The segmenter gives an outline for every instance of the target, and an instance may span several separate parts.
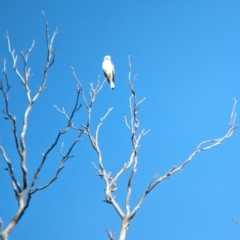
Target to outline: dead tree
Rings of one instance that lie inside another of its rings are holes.
[[[18,56],[11,47],[10,38],[7,32],[5,36],[7,40],[8,48],[12,61],[13,70],[18,78],[21,82],[24,88],[25,95],[27,99],[27,106],[22,115],[22,119],[18,120],[14,115],[9,106],[9,97],[11,88],[9,75],[7,71],[7,62],[5,58],[3,61],[3,70],[4,79],[0,83],[0,92],[2,93],[3,101],[3,110],[4,118],[9,121],[12,127],[12,134],[15,148],[20,165],[21,173],[21,180],[17,179],[16,175],[14,171],[13,161],[9,158],[4,146],[0,145],[0,151],[2,158],[6,164],[5,170],[8,172],[11,182],[12,187],[18,206],[18,208],[12,219],[4,229],[1,222],[0,225],[0,239],[7,240],[10,233],[22,217],[28,207],[32,197],[37,192],[43,190],[51,185],[57,178],[67,160],[72,157],[71,153],[83,132],[79,130],[75,137],[66,149],[60,149],[60,156],[57,156],[60,160],[59,166],[54,175],[43,185],[37,186],[37,181],[50,152],[54,149],[62,137],[71,129],[75,128],[72,121],[75,114],[80,108],[79,101],[79,97],[81,89],[77,88],[75,101],[69,115],[62,109],[60,110],[57,106],[53,106],[66,118],[66,126],[56,134],[51,145],[45,151],[40,158],[39,164],[32,179],[28,178],[28,171],[27,158],[26,152],[29,147],[25,138],[29,125],[29,116],[34,104],[38,99],[45,87],[47,79],[47,75],[55,60],[55,51],[53,44],[58,31],[57,28],[50,38],[49,35],[48,23],[44,12],[42,12],[45,22],[46,46],[46,60],[41,83],[35,94],[33,95],[29,86],[29,82],[31,75],[31,70],[28,66],[28,62],[29,56],[34,47],[35,40],[25,54],[22,50],[20,54],[23,66],[23,71],[20,71],[18,65]]]
[[[90,129],[92,112],[92,108],[98,94],[101,90],[105,81],[101,83],[98,81],[95,87],[91,82],[90,87],[90,102],[87,101],[83,91],[81,93],[84,103],[88,113],[88,117],[87,124],[82,126],[84,130],[84,134],[89,138],[92,147],[97,154],[98,164],[92,163],[97,175],[104,180],[105,186],[105,202],[111,205],[115,210],[121,220],[120,234],[118,240],[125,240],[127,231],[131,221],[141,206],[146,196],[162,181],[169,178],[174,174],[181,170],[199,153],[213,148],[222,143],[223,141],[232,136],[237,127],[235,126],[236,114],[235,109],[237,102],[236,98],[234,101],[233,108],[231,113],[230,120],[226,134],[220,138],[207,140],[200,143],[189,157],[178,166],[174,166],[167,172],[161,176],[156,172],[147,189],[143,193],[138,202],[133,208],[130,208],[130,201],[132,189],[132,180],[137,170],[138,160],[138,155],[141,139],[150,131],[145,129],[139,130],[140,122],[138,118],[138,111],[141,104],[145,99],[137,100],[137,96],[134,87],[137,75],[132,78],[131,76],[132,70],[131,61],[129,56],[128,65],[129,70],[128,81],[129,87],[131,94],[129,99],[130,111],[130,117],[124,116],[124,120],[127,128],[131,134],[132,151],[128,161],[124,163],[121,169],[112,176],[110,171],[107,170],[104,166],[104,162],[99,144],[99,131],[104,121],[112,110],[114,108],[109,108],[105,115],[101,118],[95,130]],[[125,206],[120,206],[113,193],[117,190],[117,184],[118,180],[127,169],[131,169],[126,185],[127,191],[125,199]],[[109,239],[114,240],[114,232],[106,231]],[[81,85],[73,69],[73,74],[80,87]]]

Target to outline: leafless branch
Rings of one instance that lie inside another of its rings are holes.
[[[30,186],[30,190],[28,194],[29,199],[31,197],[29,196],[40,190],[42,190],[46,188],[52,184],[57,178],[59,174],[64,167],[65,162],[70,158],[73,157],[70,155],[75,145],[79,140],[79,139],[82,134],[80,131],[77,137],[72,143],[67,152],[65,155],[61,153],[62,159],[61,159],[59,167],[56,172],[52,179],[51,179],[44,185],[40,187],[34,188],[34,185],[36,181],[38,178],[39,173],[45,161],[46,157],[47,154],[43,154],[43,159],[45,160],[42,160],[35,174],[34,173],[34,178]],[[49,148],[53,149],[53,145],[56,146],[55,141],[52,146]],[[49,149],[48,148],[47,153],[49,153]],[[60,132],[63,134],[65,133]]]
[[[17,147],[20,158],[23,181],[23,187],[22,191],[21,196],[24,196],[27,189],[27,178],[28,173],[26,165],[26,151],[25,136],[27,131],[29,114],[32,108],[33,103],[34,103],[44,89],[47,78],[47,74],[48,70],[53,63],[55,56],[54,51],[52,48],[54,39],[57,33],[57,28],[55,31],[49,43],[48,29],[48,25],[45,14],[43,13],[46,25],[47,52],[47,57],[41,86],[33,98],[31,97],[30,90],[28,83],[30,75],[30,68],[27,67],[27,63],[29,55],[32,50],[34,46],[35,40],[29,49],[25,55],[22,50],[21,54],[24,66],[23,70],[24,74],[21,74],[17,67],[17,61],[18,57],[15,53],[15,50],[12,50],[10,40],[8,33],[4,36],[7,38],[8,48],[12,58],[13,64],[13,68],[15,72],[20,79],[25,89],[25,91],[28,101],[28,105],[25,112],[23,119],[23,125],[19,140],[21,149],[19,149],[19,146]],[[23,197],[21,197],[19,204],[23,204]],[[18,146],[18,139],[19,138],[15,137],[15,142]],[[13,119],[13,124],[16,124],[15,119]],[[7,114],[9,118],[9,116],[11,115]]]
[[[151,192],[155,186],[175,173],[182,170],[199,152],[205,151],[211,149],[220,144],[225,140],[230,137],[239,126],[235,126],[236,114],[235,110],[237,102],[234,98],[234,103],[230,118],[228,131],[224,136],[218,139],[214,139],[201,142],[194,151],[181,165],[172,167],[167,173],[160,177],[158,175],[157,170],[154,175],[153,179],[135,207],[131,211],[130,206],[130,200],[132,191],[132,187],[131,187],[134,175],[136,172],[138,163],[137,158],[141,140],[150,130],[145,131],[145,129],[139,130],[140,122],[137,116],[139,107],[145,99],[137,100],[136,94],[134,88],[134,84],[137,79],[137,73],[132,79],[131,75],[132,67],[129,56],[128,65],[129,69],[128,80],[131,95],[129,99],[130,119],[128,120],[127,116],[124,116],[124,121],[131,134],[132,151],[129,160],[123,164],[123,166],[112,178],[109,172],[104,168],[101,150],[99,146],[99,130],[104,120],[112,109],[109,109],[107,113],[100,120],[95,132],[95,136],[91,133],[90,128],[92,106],[96,98],[97,93],[101,90],[101,85],[98,80],[97,87],[94,87],[92,83],[90,86],[90,102],[88,103],[84,94],[82,93],[83,99],[88,112],[88,118],[87,123],[84,127],[84,132],[88,137],[93,148],[96,152],[98,157],[98,167],[93,163],[97,175],[104,179],[105,185],[105,202],[106,202],[112,205],[122,220],[121,230],[119,240],[124,240],[131,220],[135,215],[137,211],[141,206],[147,194]],[[117,180],[129,167],[132,167],[128,180],[125,204],[126,213],[123,211],[117,202],[113,193],[117,188]],[[74,77],[81,87],[80,82],[77,77],[73,69],[72,68]],[[111,233],[107,231],[109,239],[111,239]]]
[[[63,107],[61,111],[57,106],[58,105],[53,105],[53,106],[58,112],[62,114],[67,118],[68,122],[68,127],[70,127],[76,130],[79,130],[79,128],[74,127],[73,122],[72,124],[72,120],[76,112],[81,108],[81,104],[79,104],[79,97],[81,90],[82,89],[78,87],[78,86],[77,84],[76,91],[77,89],[77,94],[74,107],[72,111],[71,112],[70,116],[69,117],[65,110]]]
[[[207,140],[200,143],[194,151],[181,165],[172,167],[169,171],[162,176],[157,178],[156,174],[151,182],[151,183],[147,189],[143,194],[140,200],[136,206],[133,210],[131,214],[132,218],[136,213],[137,211],[140,207],[147,194],[151,192],[153,189],[155,187],[161,182],[166,179],[169,179],[171,175],[175,174],[176,172],[180,171],[199,153],[204,151],[209,150],[221,144],[223,141],[232,136],[233,132],[240,126],[235,126],[236,114],[235,110],[237,102],[237,101],[238,100],[234,99],[233,109],[232,110],[230,118],[230,121],[227,133],[222,137],[218,139]]]
[[[128,129],[131,130],[131,126],[130,128],[127,118],[126,114],[124,117],[124,121]]]
[[[90,128],[91,119],[92,107],[96,99],[97,95],[101,90],[106,80],[106,78],[101,84],[99,80],[99,78],[95,87],[93,83],[90,84],[90,90],[89,94],[90,98],[89,104],[87,101],[83,91],[82,92],[82,97],[84,101],[88,114],[87,122],[86,125],[82,125],[82,126],[84,130],[84,134],[88,137],[93,148],[97,154],[98,158],[98,163],[99,167],[98,169],[94,163],[93,165],[96,170],[97,174],[97,175],[104,179],[106,186],[104,193],[105,191],[105,202],[112,204],[112,205],[121,218],[123,218],[124,214],[122,210],[116,201],[114,195],[113,197],[112,192],[116,191],[116,185],[110,175],[111,175],[110,172],[107,172],[104,167],[102,158],[102,154],[99,145],[98,140],[99,142],[99,131],[101,127],[103,122],[112,110],[112,108],[109,108],[106,114],[101,118],[100,119],[99,123],[96,129],[95,136],[92,135]],[[72,69],[73,75],[75,79],[81,88],[81,84],[78,78],[75,73],[73,67]]]
[[[45,66],[43,72],[42,82],[40,87],[38,91],[35,95],[32,100],[33,102],[39,97],[40,93],[44,90],[47,78],[47,74],[49,69],[53,64],[55,59],[55,53],[56,49],[53,49],[53,43],[56,36],[58,32],[58,29],[56,28],[50,40],[49,33],[48,24],[45,13],[42,11],[43,16],[45,20],[45,31],[46,39],[47,53]]]
[[[126,208],[126,215],[129,216],[130,216],[130,206],[129,201],[130,203],[131,189],[131,183],[134,175],[137,170],[136,165],[137,167],[137,159],[136,157],[134,165],[129,178],[127,188],[127,193],[125,206]]]
[[[9,106],[8,101],[9,103],[9,93],[11,86],[10,86],[7,72],[6,65],[6,59],[4,59],[3,64],[3,73],[5,77],[6,86],[6,90],[4,87],[2,83],[1,82],[1,87],[0,89],[3,95],[4,102],[5,104],[5,109],[4,107],[3,112],[6,116],[5,119],[8,120],[10,120],[12,124],[12,129],[14,138],[14,142],[17,150],[17,152],[20,158],[21,158],[21,152],[20,148],[19,139],[17,135],[17,130],[16,117],[10,113]]]
[[[68,149],[67,153],[64,155],[61,150],[61,152],[60,152],[62,159],[61,159],[59,167],[54,176],[50,181],[43,186],[41,187],[34,188],[34,185],[45,162],[49,154],[55,147],[58,143],[60,137],[68,132],[70,128],[72,128],[76,129],[73,125],[72,120],[76,112],[80,109],[81,105],[80,103],[79,105],[79,96],[82,90],[77,86],[76,90],[77,93],[75,103],[73,107],[69,116],[68,115],[65,111],[65,109],[59,110],[59,109],[55,104],[54,107],[55,109],[65,116],[68,121],[64,130],[58,132],[54,141],[51,146],[47,149],[45,153],[42,154],[42,159],[34,175],[34,177],[31,184],[30,185],[29,197],[36,192],[44,189],[50,185],[57,179],[58,175],[63,168],[65,163],[68,159],[72,157],[73,156],[70,156],[71,152],[75,145],[79,140],[79,139],[83,133],[83,130],[78,130],[78,135],[74,141],[72,143]]]
[[[132,153],[128,162],[123,164],[124,165],[115,176],[111,184],[116,183],[117,180],[121,175],[124,172],[130,167],[136,158],[137,157],[137,153],[139,149],[140,145],[139,145],[141,138],[147,134],[150,130],[146,131],[143,129],[137,136],[138,129],[140,122],[137,117],[137,113],[138,107],[146,98],[141,98],[143,99],[138,102],[137,101],[136,94],[134,90],[134,84],[136,80],[137,75],[135,75],[132,79],[131,76],[131,71],[132,65],[130,61],[130,57],[129,55],[128,62],[128,66],[129,70],[128,79],[129,87],[132,94],[131,95],[129,99],[130,115],[131,120],[130,118],[131,125],[128,124],[127,118],[126,116],[124,117],[127,128],[131,131],[131,140],[133,148]],[[137,164],[135,167],[136,168]]]
[[[106,229],[107,235],[108,233],[108,237],[110,240],[114,240],[114,232],[115,231],[111,232]]]
[[[237,224],[240,225],[240,222],[234,218],[231,217],[231,220]]]
[[[7,72],[6,60],[3,61],[3,71],[5,83],[0,82],[0,91],[2,92],[4,103],[4,107],[3,111],[6,120],[10,120],[12,125],[12,130],[16,149],[20,159],[20,166],[22,173],[22,188],[19,184],[14,173],[11,161],[7,156],[6,151],[3,146],[0,146],[0,151],[7,166],[6,170],[7,170],[11,179],[13,190],[19,206],[16,214],[4,230],[0,231],[0,239],[7,240],[9,234],[21,218],[28,206],[31,198],[33,194],[50,186],[57,178],[59,174],[64,167],[65,162],[72,157],[71,153],[74,147],[83,133],[83,130],[74,127],[72,121],[75,114],[80,108],[79,99],[81,88],[77,87],[77,93],[74,105],[69,115],[64,111],[66,110],[61,111],[55,106],[56,109],[67,118],[67,123],[65,129],[58,132],[54,141],[42,156],[40,163],[29,186],[28,185],[28,171],[26,163],[26,151],[27,147],[25,142],[25,138],[28,127],[28,118],[34,102],[37,100],[43,90],[44,90],[47,79],[47,74],[55,59],[55,49],[53,49],[53,45],[57,32],[57,28],[50,39],[49,35],[48,24],[45,13],[42,12],[45,22],[45,26],[47,50],[45,68],[44,66],[42,80],[39,89],[32,98],[28,80],[31,76],[31,69],[27,66],[30,53],[32,52],[35,42],[35,40],[25,54],[22,50],[20,54],[22,58],[23,66],[23,73],[19,72],[17,64],[18,57],[15,53],[15,50],[11,48],[11,44],[9,36],[7,32],[5,36],[7,40],[8,49],[12,59],[14,71],[20,80],[24,87],[28,102],[26,109],[23,115],[23,122],[19,137],[17,131],[17,124],[16,117],[10,113],[9,106],[9,92],[11,87],[9,81],[9,76]],[[67,133],[71,129],[78,129],[78,134],[67,149],[65,155],[61,150],[60,154],[61,158],[60,164],[54,175],[44,186],[34,187],[48,155],[56,146],[63,135]]]
[[[5,161],[7,165],[7,168],[6,169],[8,172],[12,181],[12,185],[15,195],[16,199],[20,198],[19,197],[19,193],[21,192],[21,189],[15,177],[12,165],[10,159],[8,158],[4,149],[1,145],[0,147],[0,150],[2,154],[3,158]]]
[[[126,232],[131,218],[130,203],[129,205],[131,194],[131,185],[134,175],[137,170],[137,156],[139,149],[140,145],[139,144],[142,137],[146,135],[149,131],[143,130],[139,132],[138,130],[140,122],[137,117],[137,113],[139,106],[145,99],[145,97],[138,101],[133,87],[136,80],[137,74],[132,80],[131,75],[131,68],[130,57],[129,60],[129,78],[128,78],[131,95],[129,99],[130,111],[130,123],[129,125],[126,115],[124,118],[125,123],[127,127],[131,133],[131,142],[133,148],[129,159],[117,173],[112,179],[111,173],[106,170],[103,163],[102,155],[101,150],[99,146],[99,131],[103,123],[103,122],[112,110],[112,108],[109,108],[105,115],[100,119],[99,123],[96,128],[95,133],[95,137],[91,132],[90,126],[91,122],[92,107],[95,101],[97,95],[101,90],[103,85],[105,81],[105,79],[101,85],[99,79],[95,87],[91,82],[90,87],[90,100],[88,103],[82,90],[82,97],[86,108],[88,112],[88,117],[86,125],[82,125],[84,132],[88,137],[93,148],[97,154],[98,158],[98,168],[93,162],[92,164],[96,171],[96,174],[104,180],[105,184],[105,202],[111,204],[118,214],[122,220],[122,227],[119,240],[125,239]],[[133,166],[128,180],[126,201],[125,203],[126,213],[122,210],[120,206],[117,202],[113,193],[113,192],[117,190],[117,180],[129,167]],[[81,89],[82,87],[80,82],[75,73],[73,67],[72,69],[73,75]],[[109,238],[113,239],[111,234],[107,231]]]
[[[114,108],[109,108],[106,114],[101,118],[100,117],[100,121],[98,125],[96,130],[96,134],[95,141],[98,149],[99,149],[98,142],[99,131],[102,124],[105,119],[113,109]],[[102,163],[101,164],[102,166]]]

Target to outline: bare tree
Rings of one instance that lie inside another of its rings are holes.
[[[156,172],[148,187],[144,192],[135,206],[131,209],[129,204],[132,191],[132,180],[137,170],[138,160],[138,155],[141,139],[150,131],[145,129],[139,130],[140,122],[138,118],[138,113],[139,107],[145,98],[138,101],[134,87],[137,76],[131,77],[132,71],[132,67],[129,56],[128,65],[129,73],[128,78],[128,82],[131,94],[129,99],[130,111],[130,117],[124,116],[124,120],[127,128],[131,134],[132,151],[128,161],[124,163],[121,169],[112,176],[110,171],[105,168],[101,149],[99,145],[99,131],[103,123],[103,122],[112,110],[112,108],[109,108],[105,115],[101,117],[99,123],[93,132],[90,127],[91,123],[92,108],[98,94],[101,90],[105,81],[100,83],[99,79],[95,87],[91,82],[90,87],[90,100],[88,103],[83,91],[81,92],[84,103],[88,113],[88,117],[87,124],[82,126],[84,130],[84,134],[88,137],[92,146],[98,157],[98,164],[92,163],[97,175],[104,180],[105,186],[105,202],[109,204],[113,207],[120,218],[122,223],[121,224],[119,240],[125,240],[127,231],[131,221],[141,206],[146,196],[162,181],[171,177],[172,175],[181,170],[199,153],[211,149],[215,147],[231,136],[238,126],[235,126],[236,115],[235,108],[238,101],[234,98],[234,102],[227,133],[220,138],[207,140],[200,143],[189,157],[178,166],[174,166],[167,172],[161,176]],[[113,193],[117,190],[117,181],[127,169],[131,169],[126,186],[127,190],[124,207],[120,206]],[[114,232],[106,230],[109,239],[114,240]],[[81,85],[73,69],[73,74],[80,87]]]
[[[56,146],[62,137],[71,129],[75,128],[72,122],[74,115],[80,108],[79,101],[79,97],[81,89],[77,87],[75,102],[69,115],[65,111],[64,109],[60,110],[57,106],[53,106],[66,118],[66,126],[56,134],[51,145],[45,151],[42,155],[38,166],[31,181],[28,178],[28,174],[27,157],[26,152],[29,147],[26,142],[25,138],[29,124],[29,116],[34,104],[37,100],[44,89],[46,84],[48,71],[53,65],[55,58],[55,51],[53,44],[58,31],[57,28],[50,38],[49,35],[48,23],[44,12],[42,12],[45,22],[46,46],[47,46],[46,53],[46,61],[43,73],[42,81],[39,88],[35,94],[31,94],[31,90],[29,86],[29,80],[31,76],[31,70],[28,66],[28,62],[29,56],[34,47],[35,40],[25,54],[22,50],[20,54],[22,59],[23,67],[23,72],[20,71],[18,67],[18,55],[16,55],[15,50],[11,48],[10,38],[7,32],[5,36],[7,40],[8,49],[12,59],[13,69],[16,75],[19,79],[24,87],[25,95],[27,98],[27,106],[23,114],[21,128],[17,127],[19,123],[14,115],[11,111],[9,105],[9,96],[11,87],[10,82],[9,75],[7,71],[7,62],[5,58],[3,61],[3,69],[4,81],[0,81],[0,90],[3,97],[4,107],[3,112],[6,120],[10,121],[15,149],[17,152],[18,158],[20,162],[21,174],[22,179],[20,184],[13,169],[12,159],[9,158],[4,146],[0,145],[0,150],[2,157],[6,164],[6,168],[5,168],[9,175],[14,193],[17,201],[18,207],[17,211],[10,222],[3,229],[2,222],[0,224],[0,239],[7,240],[10,233],[22,217],[29,205],[31,198],[35,193],[48,187],[56,180],[59,174],[64,167],[65,162],[72,157],[71,153],[83,132],[79,131],[68,147],[64,151],[60,148],[60,161],[59,166],[54,175],[44,185],[36,186],[37,181],[44,164],[49,156],[49,154]],[[19,128],[20,130],[20,134],[18,134]]]
[[[132,150],[128,161],[112,176],[110,171],[105,168],[101,149],[99,143],[99,135],[100,129],[104,121],[109,115],[113,108],[109,108],[99,122],[95,130],[91,129],[92,110],[97,96],[102,89],[106,79],[101,83],[99,79],[95,87],[93,83],[90,84],[90,100],[87,101],[80,82],[72,67],[72,72],[77,84],[76,98],[70,113],[66,113],[64,108],[60,109],[54,104],[54,108],[67,119],[66,126],[60,131],[56,135],[50,147],[42,154],[39,165],[35,171],[32,179],[28,180],[28,174],[27,157],[26,152],[28,148],[25,137],[29,126],[29,116],[34,104],[37,100],[45,88],[48,72],[54,62],[55,56],[55,50],[53,46],[54,41],[57,34],[57,28],[51,37],[49,37],[48,23],[45,14],[43,13],[46,29],[46,43],[47,47],[46,56],[46,61],[43,73],[42,81],[38,90],[32,95],[29,85],[29,80],[31,76],[31,71],[28,65],[28,58],[34,47],[35,42],[33,41],[32,45],[25,54],[22,50],[21,55],[23,66],[23,72],[19,71],[17,64],[19,59],[11,45],[9,35],[6,33],[8,48],[13,64],[13,69],[16,75],[20,80],[24,88],[26,98],[28,103],[22,117],[22,124],[19,131],[17,119],[11,111],[9,105],[9,96],[11,87],[10,82],[9,75],[7,71],[7,61],[3,59],[3,69],[4,81],[0,81],[0,90],[3,97],[4,107],[3,112],[5,119],[9,121],[12,127],[13,140],[20,164],[21,176],[21,185],[19,182],[13,169],[12,159],[10,159],[5,147],[0,144],[0,150],[2,157],[6,164],[6,171],[8,172],[11,182],[13,191],[18,204],[18,208],[12,219],[4,229],[0,220],[0,239],[7,240],[9,235],[24,214],[28,207],[33,194],[48,187],[55,181],[62,170],[66,161],[72,157],[72,151],[82,134],[85,134],[88,138],[94,151],[97,153],[98,164],[92,163],[97,175],[104,180],[105,186],[105,197],[104,201],[113,207],[121,220],[119,240],[124,240],[131,221],[141,206],[146,196],[161,182],[182,169],[200,152],[212,149],[231,136],[238,126],[235,126],[236,114],[235,110],[237,102],[234,98],[234,102],[227,133],[220,138],[204,141],[200,143],[189,157],[178,166],[174,166],[167,172],[161,176],[156,172],[148,187],[144,192],[134,207],[130,208],[130,200],[132,192],[132,181],[136,173],[138,164],[138,154],[140,147],[140,141],[150,130],[140,129],[140,121],[138,118],[138,111],[145,98],[138,100],[134,87],[137,78],[136,74],[132,79],[132,66],[129,58],[128,65],[129,71],[128,82],[131,95],[129,99],[130,117],[124,116],[125,125],[131,134],[131,139]],[[53,176],[44,185],[36,186],[39,175],[50,153],[57,145],[61,138],[72,129],[76,130],[77,134],[65,151],[65,154],[60,148],[60,163]],[[126,186],[127,190],[124,206],[120,206],[114,195],[117,190],[119,178],[130,168],[130,172]],[[73,119],[75,114],[80,108],[79,100],[80,94],[87,111],[87,122],[79,128],[73,125]],[[114,240],[114,232],[106,230],[109,239]]]

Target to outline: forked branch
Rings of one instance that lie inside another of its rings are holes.
[[[237,103],[237,99],[235,97],[234,101],[233,108],[231,112],[229,124],[227,133],[222,137],[217,139],[207,140],[200,143],[193,152],[183,163],[178,166],[176,166],[172,167],[169,171],[160,177],[159,177],[155,174],[153,179],[147,189],[143,194],[138,203],[131,213],[131,218],[135,215],[137,211],[140,207],[148,193],[149,193],[161,182],[166,179],[169,179],[170,177],[171,176],[177,172],[182,170],[197,154],[204,151],[209,150],[219,145],[225,140],[230,137],[231,137],[234,132],[240,126],[235,126],[236,115],[237,115],[236,111],[235,111]]]
[[[104,180],[105,184],[105,202],[111,204],[118,214],[122,220],[122,229],[120,235],[121,240],[125,239],[126,232],[129,225],[131,211],[130,210],[131,185],[134,175],[137,170],[137,156],[140,146],[140,141],[142,137],[146,135],[150,131],[145,131],[144,129],[139,132],[139,128],[140,122],[137,116],[138,109],[140,105],[145,99],[144,97],[138,102],[134,88],[134,84],[136,80],[137,75],[131,78],[131,68],[130,57],[129,60],[129,73],[128,80],[129,86],[131,93],[129,100],[130,108],[130,125],[125,115],[125,122],[127,126],[131,133],[131,137],[132,151],[129,159],[117,173],[114,177],[111,177],[111,173],[106,170],[104,166],[101,150],[99,144],[99,135],[100,129],[104,121],[109,114],[112,110],[112,108],[109,108],[105,115],[100,119],[99,123],[96,128],[93,135],[90,128],[91,124],[91,120],[92,108],[98,94],[101,90],[105,81],[104,80],[101,84],[98,79],[97,85],[95,87],[91,82],[90,87],[90,102],[87,101],[83,91],[82,92],[82,97],[86,107],[88,115],[87,121],[86,125],[82,125],[84,132],[88,137],[90,142],[98,157],[98,167],[93,162],[92,164],[96,170],[96,174]],[[115,198],[113,192],[117,190],[117,180],[125,171],[131,167],[132,166],[131,174],[130,174],[127,187],[127,192],[125,204],[126,214],[122,209]],[[73,67],[72,69],[73,75],[77,82],[80,88],[82,89],[81,83],[75,73]],[[107,230],[107,232],[109,239],[113,239],[113,234]]]
[[[85,96],[82,91],[82,97],[84,101],[88,114],[87,124],[83,126],[84,132],[88,137],[93,148],[97,154],[98,158],[98,167],[93,163],[97,175],[104,179],[105,185],[105,199],[104,201],[112,205],[122,220],[121,228],[119,240],[125,240],[127,231],[131,220],[135,215],[142,204],[145,198],[159,183],[168,178],[175,173],[182,170],[198,153],[211,149],[222,143],[223,141],[232,136],[233,132],[240,126],[235,126],[236,114],[235,107],[236,109],[237,101],[235,98],[230,118],[228,131],[224,136],[218,139],[214,139],[201,142],[190,156],[181,164],[173,167],[166,173],[163,176],[159,177],[156,171],[151,182],[136,205],[131,211],[130,206],[130,200],[132,192],[132,184],[133,178],[137,170],[138,158],[138,153],[140,146],[140,142],[143,136],[150,132],[143,129],[139,132],[140,121],[138,118],[138,112],[140,104],[146,99],[144,97],[139,101],[137,100],[136,93],[134,89],[134,83],[136,82],[137,76],[131,77],[132,65],[129,58],[128,65],[129,69],[128,80],[131,95],[129,99],[130,117],[124,116],[124,121],[128,130],[131,132],[131,137],[132,151],[129,160],[123,164],[122,168],[112,177],[110,173],[105,168],[103,162],[101,150],[99,146],[99,131],[104,120],[112,109],[109,109],[102,119],[101,117],[94,136],[90,131],[92,108],[98,92],[100,91],[103,85],[98,82],[96,88],[91,83],[90,96],[90,102],[88,103]],[[132,168],[128,179],[127,188],[127,192],[125,202],[125,211],[123,211],[112,192],[117,191],[117,181],[122,174],[131,167]],[[79,85],[81,88],[81,85],[73,69],[73,74]],[[107,230],[108,238],[113,239],[112,233]]]
[[[61,148],[60,154],[61,158],[60,164],[54,175],[47,183],[42,186],[35,187],[36,182],[47,158],[49,154],[57,145],[61,137],[71,129],[75,128],[72,121],[75,114],[80,108],[81,106],[79,102],[80,89],[77,87],[76,101],[69,115],[65,111],[61,113],[66,117],[67,121],[65,129],[61,131],[59,131],[53,143],[42,156],[39,166],[35,172],[32,182],[28,182],[27,155],[26,157],[27,146],[25,141],[25,137],[28,129],[28,119],[34,103],[38,98],[43,90],[44,90],[47,79],[47,74],[55,59],[55,49],[53,49],[53,45],[57,32],[57,28],[50,39],[49,35],[48,24],[44,11],[43,14],[45,22],[46,41],[47,47],[46,61],[40,86],[36,93],[32,97],[29,85],[29,80],[31,76],[31,70],[28,66],[28,59],[34,47],[35,40],[25,54],[22,50],[20,54],[21,55],[23,64],[23,72],[20,71],[18,67],[18,56],[11,47],[10,37],[7,32],[5,36],[7,40],[8,48],[13,64],[13,69],[23,85],[27,99],[27,106],[23,115],[22,127],[20,130],[20,134],[18,134],[17,123],[16,117],[10,112],[9,105],[9,93],[11,88],[6,65],[8,64],[4,58],[3,65],[4,83],[0,80],[0,90],[3,96],[4,106],[3,112],[5,116],[5,119],[11,121],[14,142],[20,161],[20,165],[22,176],[21,186],[18,182],[13,169],[12,163],[4,147],[0,145],[0,152],[6,164],[6,169],[10,177],[14,193],[18,203],[18,209],[12,220],[10,222],[5,229],[0,229],[0,239],[7,240],[10,233],[16,225],[23,215],[29,204],[31,198],[33,194],[50,186],[57,178],[67,160],[72,157],[71,153],[74,147],[83,133],[83,130],[77,128],[78,134],[77,136],[66,150],[66,153],[63,153]],[[57,110],[59,109],[55,106]]]

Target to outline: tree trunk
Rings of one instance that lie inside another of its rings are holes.
[[[121,230],[119,240],[125,240],[126,237],[126,233],[128,229],[129,223],[129,219],[127,218],[125,219],[123,219],[121,227]]]

